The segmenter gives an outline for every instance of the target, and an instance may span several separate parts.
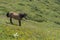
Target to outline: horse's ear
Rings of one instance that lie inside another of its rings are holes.
[[[9,17],[9,12],[7,12],[6,16]]]

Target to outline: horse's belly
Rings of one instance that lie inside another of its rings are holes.
[[[21,19],[20,18],[19,16],[14,16],[13,18],[17,20]]]

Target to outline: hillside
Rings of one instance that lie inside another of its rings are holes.
[[[60,0],[0,0],[0,40],[60,40]],[[10,19],[5,16],[8,11],[13,11],[18,13],[23,12],[27,13],[28,17],[27,15],[27,20],[23,19],[22,22],[22,26],[18,26],[18,21],[13,19],[15,21],[12,21],[16,24],[12,25],[10,24],[9,20]],[[18,36],[15,37],[14,34],[16,34],[16,32]]]

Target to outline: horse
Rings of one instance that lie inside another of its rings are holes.
[[[12,19],[12,18],[18,20],[19,24],[20,27],[21,25],[21,21],[23,18],[28,19],[26,18],[27,14],[25,13],[18,13],[20,14],[13,12],[7,12],[6,16],[9,18],[10,18],[10,23],[13,24]]]

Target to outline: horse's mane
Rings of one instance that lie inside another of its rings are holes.
[[[26,17],[28,15],[24,13],[19,13],[20,18]]]

